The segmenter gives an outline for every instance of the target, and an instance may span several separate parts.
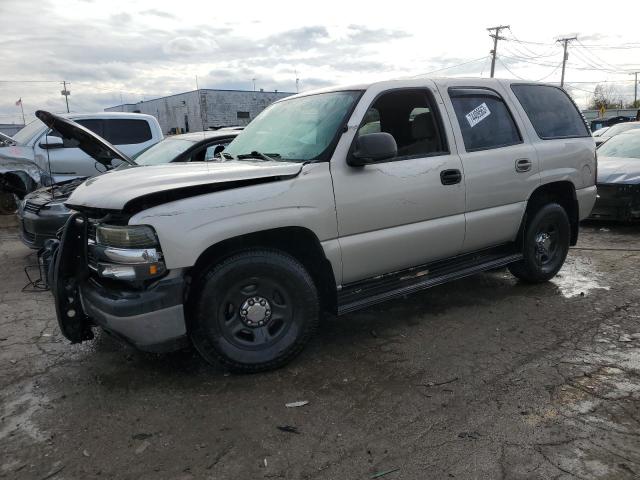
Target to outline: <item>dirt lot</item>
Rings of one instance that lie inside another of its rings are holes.
[[[556,280],[541,286],[520,285],[505,271],[483,274],[338,319],[327,319],[309,348],[289,367],[267,374],[237,377],[206,365],[192,351],[168,355],[143,354],[121,346],[103,335],[92,343],[71,347],[58,330],[49,293],[21,293],[29,251],[16,238],[16,229],[0,229],[0,477],[23,479],[129,478],[134,479],[244,479],[269,478],[298,479],[427,479],[640,478],[640,291],[639,287],[640,227],[586,225],[579,244]],[[286,402],[308,400],[306,407],[285,408]],[[295,427],[295,433],[277,428]]]

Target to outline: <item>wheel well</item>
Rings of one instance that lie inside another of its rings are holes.
[[[523,232],[523,228],[526,223],[528,216],[536,212],[542,206],[551,202],[559,203],[565,210],[569,218],[571,230],[570,245],[573,246],[577,243],[579,228],[579,206],[577,201],[575,187],[570,181],[560,181],[542,185],[532,192],[528,200],[521,230],[521,235]]]
[[[194,288],[198,283],[199,279],[204,275],[210,266],[216,264],[241,251],[253,248],[271,248],[282,251],[291,255],[305,267],[313,279],[319,292],[322,306],[324,310],[335,313],[337,309],[337,299],[335,279],[332,268],[316,235],[308,229],[301,227],[283,227],[239,236],[224,240],[209,247],[200,255],[194,266],[189,273],[190,283]],[[187,294],[187,302],[189,305],[189,291],[194,291],[191,287]]]

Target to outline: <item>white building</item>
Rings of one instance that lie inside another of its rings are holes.
[[[165,134],[178,132],[199,131],[227,126],[246,125],[270,104],[279,99],[292,95],[293,93],[273,91],[256,91],[205,89],[192,91],[144,101],[132,104],[124,104],[106,108],[105,111],[118,112],[132,112],[143,113],[155,116],[158,120]]]

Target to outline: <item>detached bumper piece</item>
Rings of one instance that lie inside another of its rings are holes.
[[[636,184],[599,184],[597,187],[598,194],[595,205],[589,218],[591,219],[606,220],[631,221],[640,220],[640,185]]]
[[[68,220],[64,228],[58,249],[53,254],[53,279],[51,286],[54,297],[58,321],[62,334],[73,343],[94,339],[94,335],[90,327],[90,322],[82,306],[79,288],[80,284],[88,279],[89,275],[86,259],[86,238],[87,222],[85,218],[79,214],[74,214]]]

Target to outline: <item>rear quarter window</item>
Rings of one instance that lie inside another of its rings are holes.
[[[104,127],[104,138],[112,144],[117,145],[137,144],[146,142],[152,139],[152,133],[148,122],[144,120],[132,119],[106,119]]]
[[[577,137],[588,137],[590,134],[580,112],[565,91],[557,87],[545,85],[539,85],[513,84],[511,88],[531,122],[538,136],[542,139],[546,140]]]

